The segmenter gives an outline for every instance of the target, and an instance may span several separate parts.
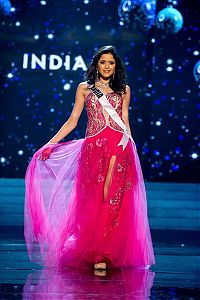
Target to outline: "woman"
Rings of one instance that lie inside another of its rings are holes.
[[[74,108],[68,120],[49,142],[35,153],[28,167],[26,175],[25,230],[25,235],[29,256],[33,261],[40,262],[47,266],[68,266],[77,267],[93,265],[95,269],[105,269],[109,267],[124,267],[129,266],[146,268],[155,263],[147,214],[145,187],[137,151],[131,135],[128,116],[128,110],[130,99],[130,88],[125,83],[125,69],[121,60],[113,46],[106,46],[99,49],[94,55],[91,63],[86,73],[86,82],[80,83],[77,89]],[[75,128],[85,105],[88,117],[88,122],[85,139],[75,141],[58,143]]]

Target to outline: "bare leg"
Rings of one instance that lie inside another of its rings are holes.
[[[104,186],[104,199],[105,199],[108,193],[109,187],[111,183],[111,179],[113,167],[116,159],[116,156],[112,156],[110,160],[109,168],[107,174]]]

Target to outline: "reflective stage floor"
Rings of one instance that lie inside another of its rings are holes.
[[[68,269],[63,270],[43,269],[39,266],[30,262],[27,256],[25,245],[23,239],[19,237],[23,234],[22,228],[13,228],[12,232],[13,238],[11,239],[11,233],[7,233],[5,227],[0,244],[0,299],[84,299],[106,299],[173,299],[200,299],[200,257],[198,239],[198,232],[160,231],[152,231],[156,256],[156,264],[151,270],[127,269],[111,270],[103,271]]]
[[[192,300],[200,299],[200,185],[196,184],[152,183],[146,183],[147,191],[149,218],[156,258],[156,265],[150,270],[127,269],[109,270],[105,272],[95,272],[91,269],[85,270],[66,269],[61,271],[50,269],[42,269],[39,265],[31,263],[28,258],[23,236],[24,179],[0,179],[0,300],[9,299],[42,299],[46,300],[67,299],[83,300],[92,299],[104,300],[121,299],[131,300],[158,299],[187,299]]]

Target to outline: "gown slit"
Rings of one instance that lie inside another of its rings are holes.
[[[110,188],[110,187],[112,184],[113,177],[112,179],[114,164],[115,166],[116,156],[117,155],[113,155],[110,160],[108,169],[106,177],[104,186],[104,200],[105,200],[109,192]]]

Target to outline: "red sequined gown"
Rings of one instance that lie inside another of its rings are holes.
[[[27,169],[26,176],[25,223],[25,237],[30,258],[35,261],[47,266],[68,266],[72,267],[89,266],[102,261],[107,263],[108,267],[147,267],[155,263],[154,254],[148,222],[145,187],[137,151],[131,139],[123,152],[122,146],[117,146],[122,137],[123,131],[105,112],[96,97],[90,92],[85,101],[88,118],[88,122],[85,139],[61,143],[53,146],[53,151],[49,159],[45,161],[39,159],[41,153],[45,146],[38,150],[34,155]],[[121,117],[122,113],[122,97],[114,92],[107,94],[107,98]],[[104,186],[110,162],[113,155],[115,159],[107,194],[104,198]]]

